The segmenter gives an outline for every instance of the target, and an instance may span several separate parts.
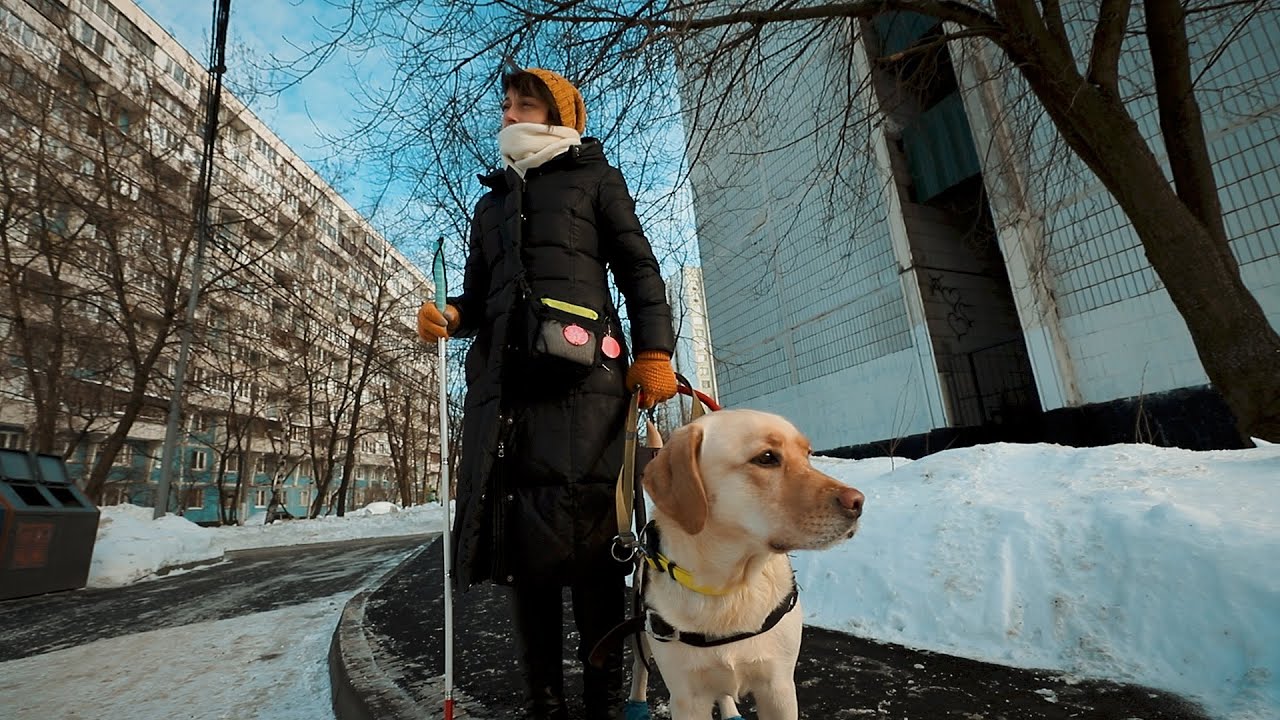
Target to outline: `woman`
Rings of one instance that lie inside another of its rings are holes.
[[[616,651],[603,671],[584,663],[594,644],[624,618],[626,565],[613,560],[608,549],[617,531],[613,495],[622,459],[623,433],[629,390],[638,388],[645,407],[671,398],[677,386],[669,358],[674,346],[671,314],[658,266],[620,172],[608,163],[597,139],[580,137],[587,119],[582,97],[573,85],[555,72],[532,68],[503,77],[503,126],[497,137],[505,168],[480,179],[490,191],[479,200],[472,222],[462,295],[450,299],[443,315],[430,301],[418,313],[418,331],[425,342],[444,337],[475,337],[465,364],[467,386],[454,534],[456,579],[461,587],[488,580],[511,586],[517,650],[526,686],[527,718],[566,718],[562,672],[561,587],[570,587],[580,641],[577,654],[584,665],[584,703],[588,720],[616,718],[621,702],[621,655]],[[540,357],[533,338],[541,326],[532,311],[549,303],[579,316],[603,321],[565,335],[598,353],[587,367],[559,358]],[[608,286],[607,270],[626,300],[635,360],[628,366],[617,312]]]

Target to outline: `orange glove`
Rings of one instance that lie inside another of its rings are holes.
[[[427,301],[421,306],[417,315],[417,331],[420,338],[423,342],[433,342],[440,339],[448,338],[458,327],[460,320],[459,310],[454,305],[446,305],[445,314],[441,314],[434,301]]]
[[[671,364],[671,355],[663,351],[650,350],[637,353],[635,360],[628,370],[625,381],[628,389],[640,388],[640,396],[639,403],[641,407],[648,408],[672,398],[677,393],[677,380]]]

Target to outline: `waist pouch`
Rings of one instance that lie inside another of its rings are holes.
[[[617,341],[609,336],[608,324],[595,310],[557,299],[544,297],[526,299],[526,349],[531,358],[553,360],[587,369],[600,363],[603,355],[616,358],[617,353],[609,354],[611,348],[618,347]]]

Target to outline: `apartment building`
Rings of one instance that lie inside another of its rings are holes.
[[[412,325],[416,308],[431,292],[428,279],[233,95],[223,92],[206,230],[196,222],[207,74],[202,64],[129,0],[0,0],[0,227],[6,288],[0,295],[0,339],[9,361],[0,366],[0,441],[6,446],[63,454],[74,476],[103,501],[152,505],[184,311],[197,265],[202,267],[176,479],[169,507],[201,523],[239,518],[276,505],[294,515],[331,509],[344,479],[346,508],[374,500],[423,501],[434,491],[439,460],[433,354],[421,350]]]
[[[1152,268],[1131,225],[1101,184],[1059,143],[1046,118],[992,53],[938,40],[942,26],[931,18],[898,12],[847,24],[819,40],[798,43],[799,25],[766,27],[750,63],[731,81],[686,64],[681,69],[700,252],[722,402],[782,412],[811,434],[816,448],[899,447],[904,439],[955,439],[949,428],[1045,428],[1045,418],[1071,416],[1080,441],[1144,440],[1199,446],[1217,443],[1212,423],[1226,423],[1181,317]],[[1206,99],[1203,110],[1228,230],[1245,281],[1275,325],[1280,326],[1280,145],[1271,122],[1280,106],[1280,32],[1262,21],[1206,32],[1192,47]],[[1145,133],[1159,132],[1153,97],[1126,86]],[[1126,52],[1122,73],[1141,80],[1144,57]]]

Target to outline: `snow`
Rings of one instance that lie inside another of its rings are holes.
[[[1139,683],[1198,699],[1215,718],[1276,718],[1280,710],[1280,454],[1276,445],[1243,451],[1201,452],[1133,445],[1080,449],[1046,445],[995,444],[947,451],[918,460],[818,461],[819,468],[861,489],[867,497],[863,527],[854,539],[828,552],[796,555],[795,561],[808,623],[904,645],[1003,664]]]
[[[253,615],[117,637],[0,664],[0,695],[6,718],[53,720],[60,718],[106,718],[140,720],[168,720],[172,718],[303,720],[332,720],[327,655],[337,616],[352,593],[343,593],[307,603]]]
[[[1251,450],[1201,452],[1133,445],[1078,449],[1047,445],[997,444],[944,451],[917,461],[883,458],[858,461],[815,458],[818,468],[863,490],[868,501],[858,536],[832,550],[794,555],[807,623],[894,643],[1014,666],[1054,669],[1069,676],[1106,678],[1166,689],[1202,703],[1213,717],[1225,720],[1258,720],[1280,716],[1280,483],[1280,446],[1262,444]],[[99,716],[168,717],[179,707],[184,717],[332,717],[325,664],[329,636],[348,593],[247,617],[123,637],[0,664],[0,704],[21,700],[47,718],[57,699],[41,705],[28,689],[42,678],[89,673],[73,687],[92,696],[94,708],[121,708]],[[90,584],[106,587],[153,579],[164,566],[217,560],[227,550],[429,532],[443,527],[441,506],[399,508],[370,508],[339,518],[289,521],[266,526],[206,529],[172,516],[153,522],[149,508],[104,507]],[[92,672],[119,657],[130,657],[128,678]],[[291,638],[288,646],[271,645],[271,636]]]
[[[205,528],[171,514],[154,521],[152,508],[123,505],[103,507],[88,582],[88,587],[117,587],[152,577],[162,569],[196,563],[217,561],[228,551],[255,548],[342,541],[365,538],[438,532],[443,526],[443,508],[438,505],[417,506],[401,510],[391,503],[378,502],[350,513],[345,517],[328,516],[310,520],[279,521],[269,525],[262,524],[263,515],[248,518],[247,525]]]

